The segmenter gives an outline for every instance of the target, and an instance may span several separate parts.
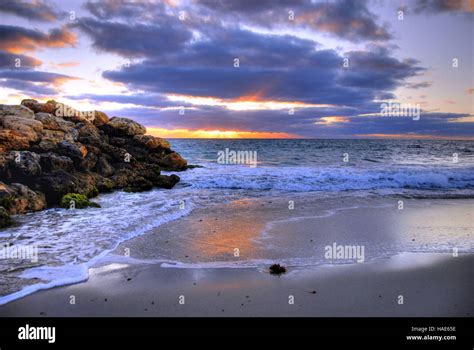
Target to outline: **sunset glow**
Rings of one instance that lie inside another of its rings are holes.
[[[329,104],[311,104],[295,101],[282,101],[262,100],[258,100],[256,96],[245,96],[230,100],[221,99],[210,97],[204,97],[184,95],[168,95],[168,100],[175,102],[182,102],[202,106],[219,106],[234,111],[259,110],[282,110],[294,108],[294,109],[311,108],[327,108],[333,106]]]
[[[148,128],[147,133],[154,136],[166,138],[229,138],[233,139],[242,138],[252,138],[256,139],[273,138],[295,138],[298,136],[287,133],[257,132],[226,130],[196,130],[178,129],[170,130],[162,128]]]
[[[323,117],[318,120],[315,124],[320,124],[329,125],[333,124],[350,122],[350,119],[346,117],[342,116],[329,116],[327,117]]]

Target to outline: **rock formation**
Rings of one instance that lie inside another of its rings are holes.
[[[4,221],[6,227],[9,222],[6,214],[16,214],[39,210],[59,205],[63,196],[72,193],[93,197],[99,193],[120,189],[128,191],[145,191],[154,187],[171,188],[180,180],[177,175],[161,175],[160,170],[179,171],[187,169],[187,162],[177,153],[171,150],[169,141],[146,134],[146,128],[130,119],[115,117],[109,119],[105,113],[97,111],[80,112],[68,106],[53,100],[42,103],[32,99],[22,100],[21,105],[0,105],[0,227]]]

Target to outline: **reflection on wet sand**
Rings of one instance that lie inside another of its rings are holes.
[[[225,207],[225,213],[220,212],[219,217],[211,217],[191,223],[190,231],[195,233],[193,238],[182,238],[190,243],[189,247],[195,254],[199,255],[205,259],[214,260],[218,259],[229,260],[229,258],[240,259],[248,259],[257,258],[261,247],[254,241],[260,234],[267,221],[258,216],[256,211],[257,203],[244,199],[235,201]]]

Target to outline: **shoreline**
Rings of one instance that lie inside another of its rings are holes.
[[[454,270],[459,269],[464,276],[470,274],[469,267],[473,265],[474,252],[460,248],[458,261],[446,259],[452,255],[450,244],[466,242],[466,231],[471,229],[472,200],[446,200],[438,201],[406,200],[407,210],[401,213],[396,207],[397,199],[353,197],[327,198],[299,195],[290,197],[297,200],[295,210],[288,211],[286,196],[234,200],[217,206],[197,208],[177,220],[166,222],[148,232],[127,240],[88,262],[74,267],[83,270],[80,277],[74,276],[67,285],[57,286],[57,280],[50,283],[51,287],[31,286],[43,289],[24,296],[25,289],[16,293],[22,297],[0,306],[0,315],[14,315],[12,305],[18,305],[19,316],[25,307],[39,310],[30,303],[48,304],[47,299],[64,301],[65,294],[78,295],[83,301],[96,291],[104,295],[111,289],[122,296],[120,303],[135,303],[135,295],[149,295],[150,291],[165,289],[165,304],[172,305],[176,297],[171,291],[185,290],[193,296],[195,292],[190,286],[203,276],[210,282],[208,288],[215,292],[224,282],[241,286],[231,292],[234,299],[251,286],[261,284],[267,294],[272,295],[283,290],[299,289],[305,279],[294,277],[308,275],[306,281],[328,279],[335,288],[347,282],[349,289],[358,286],[366,288],[366,293],[376,290],[383,279],[377,266],[382,266],[392,277],[385,281],[389,289],[382,289],[384,294],[393,293],[397,286],[405,283],[392,273],[394,264],[411,265],[412,273],[403,273],[411,280],[415,274],[426,280],[417,270],[422,270],[436,282],[431,293],[412,281],[407,285],[408,289],[416,288],[434,296],[443,295],[442,280],[443,262],[451,272],[447,278],[452,285],[466,292],[474,289],[465,278],[455,278]],[[324,260],[324,245],[338,242],[366,246],[366,260],[358,264]],[[267,270],[271,263],[282,263],[289,268],[289,273],[279,277],[268,275]],[[124,276],[148,275],[131,289],[122,285]],[[407,249],[392,253],[383,251],[385,244],[397,244]],[[338,310],[337,301],[328,298],[327,303],[333,308],[323,310],[325,315],[332,316],[331,311]],[[143,315],[133,308],[124,310],[123,316]],[[461,314],[453,305],[445,305],[445,312]],[[356,273],[369,284],[365,287],[351,275]],[[49,314],[66,316],[53,307],[49,305]],[[454,294],[455,303],[465,305],[466,301]],[[429,218],[430,224],[423,227],[420,217]],[[102,309],[102,315],[107,316],[108,312],[120,316],[111,309]],[[241,255],[237,259],[233,255],[235,247],[239,247]],[[97,314],[82,303],[85,313]],[[189,310],[190,315],[198,316],[202,310]],[[349,307],[350,315],[359,316],[355,310]],[[108,282],[107,286],[97,279],[97,275]],[[166,306],[164,311],[166,315],[174,315]],[[426,252],[415,252],[422,247],[428,247]],[[254,315],[266,315],[265,308]],[[438,237],[450,237],[444,240],[439,241]],[[234,310],[237,316],[241,314],[239,310]],[[364,303],[361,293],[358,298]],[[432,245],[442,241],[440,246]],[[208,306],[212,309],[211,300]]]
[[[43,284],[32,285],[0,298],[8,301],[6,305],[30,296],[64,286],[88,283],[89,272],[96,270],[105,264],[137,264],[145,266],[162,263],[165,269],[199,271],[253,269],[260,272],[274,263],[282,263],[291,270],[298,269],[306,270],[323,269],[327,266],[333,266],[328,260],[323,260],[323,247],[329,243],[346,242],[367,246],[367,258],[362,265],[370,264],[397,256],[402,252],[411,252],[425,257],[431,254],[442,256],[448,254],[450,250],[441,246],[434,252],[426,251],[416,252],[419,246],[433,245],[433,233],[426,232],[426,227],[417,227],[418,232],[407,233],[413,229],[408,223],[427,217],[433,217],[429,231],[435,230],[438,236],[457,233],[454,229],[466,230],[472,227],[469,221],[471,203],[464,200],[438,200],[434,201],[410,200],[405,202],[411,209],[403,214],[393,205],[398,199],[356,197],[326,198],[301,195],[239,199],[215,206],[197,208],[174,220],[164,222],[152,230],[115,244],[115,248],[110,248],[83,264],[69,267],[81,273],[65,275],[62,267],[39,269],[25,275],[32,279],[63,271],[63,277]],[[383,243],[405,241],[406,249],[384,255]],[[290,212],[287,207],[288,198],[296,199],[297,207]],[[334,261],[335,266],[351,266],[350,262]],[[241,255],[236,259],[233,255],[234,247],[239,247]],[[461,227],[442,227],[455,221]],[[397,230],[387,227],[387,223],[397,226]],[[465,249],[460,249],[459,254],[466,254]],[[367,226],[367,219],[372,223]]]
[[[457,258],[449,254],[433,253],[405,253],[388,258],[361,264],[295,268],[279,278],[257,268],[231,268],[203,269],[162,268],[159,264],[131,265],[114,263],[91,269],[90,277],[86,282],[40,291],[0,307],[0,313],[3,317],[80,316],[194,316],[244,316],[361,317],[397,316],[424,317],[471,317],[474,312],[474,300],[470,293],[474,288],[474,254],[460,254]],[[404,304],[398,304],[400,294],[404,299]],[[184,295],[184,305],[178,303]],[[290,297],[294,297],[294,304],[289,303]],[[75,304],[70,303],[72,296],[75,300]]]

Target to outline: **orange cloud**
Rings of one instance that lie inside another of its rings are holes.
[[[394,139],[431,139],[436,140],[434,139],[441,140],[474,140],[474,136],[450,136],[430,135],[426,135],[411,133],[407,134],[360,134],[354,135],[361,138],[371,138]]]
[[[73,77],[69,76],[65,76],[59,75],[61,76],[54,77],[51,83],[52,83],[53,86],[58,87],[70,81],[77,80],[81,80],[81,78]]]
[[[466,88],[466,93],[469,94],[474,94],[474,88],[468,88],[467,90]]]
[[[56,68],[68,68],[78,66],[80,65],[80,62],[74,61],[70,61],[68,62],[57,63],[53,62],[49,62],[49,65]]]
[[[147,133],[154,136],[168,138],[262,138],[297,138],[298,136],[287,133],[269,132],[256,132],[246,131],[224,130],[205,130],[173,129],[155,128],[147,128]]]
[[[0,49],[15,54],[20,54],[29,51],[39,50],[45,48],[61,48],[69,46],[75,46],[77,42],[77,35],[67,30],[68,29],[64,27],[60,29],[53,29],[47,34],[34,31],[23,31],[14,33],[3,38],[0,42]]]
[[[470,115],[468,116],[457,118],[452,118],[448,119],[448,122],[455,123],[474,123],[474,115]]]
[[[318,120],[320,121],[315,122],[315,124],[330,125],[340,123],[345,123],[350,122],[350,119],[348,117],[342,116],[326,116],[328,117],[323,117]]]
[[[265,96],[267,92],[269,87],[265,87],[258,90],[251,94],[245,95],[231,101],[238,102],[243,102],[248,101],[250,102],[263,101],[264,97]]]

